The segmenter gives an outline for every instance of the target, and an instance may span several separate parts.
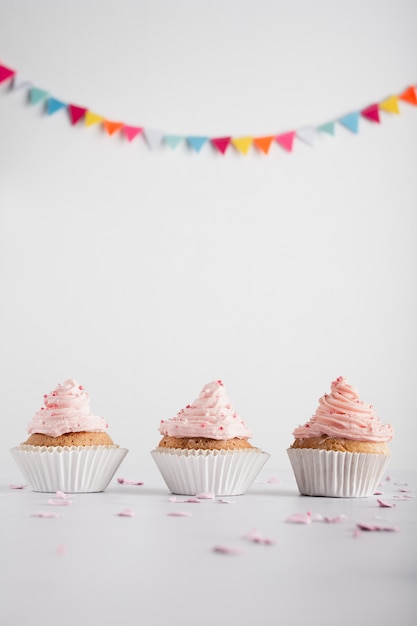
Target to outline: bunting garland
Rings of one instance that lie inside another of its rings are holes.
[[[156,150],[165,144],[174,150],[183,142],[194,152],[198,153],[207,145],[211,146],[216,152],[224,156],[231,145],[241,155],[247,155],[252,148],[265,155],[269,154],[272,146],[276,144],[286,152],[293,152],[295,139],[314,148],[321,134],[335,135],[337,123],[355,135],[359,133],[361,118],[373,124],[381,124],[381,113],[399,115],[400,111],[400,101],[417,108],[417,85],[408,86],[402,93],[390,96],[379,102],[371,104],[359,110],[351,112],[317,126],[305,126],[295,130],[263,136],[252,136],[248,135],[235,137],[230,136],[216,137],[169,134],[162,130],[127,124],[121,121],[110,120],[84,107],[58,99],[45,90],[35,86],[29,81],[19,75],[16,70],[0,64],[0,84],[9,84],[12,91],[26,89],[28,103],[34,106],[43,104],[45,114],[50,116],[66,109],[71,125],[83,124],[87,127],[100,124],[107,135],[111,136],[120,133],[129,143],[141,136],[151,150]]]

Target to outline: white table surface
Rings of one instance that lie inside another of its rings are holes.
[[[201,503],[174,503],[155,465],[143,469],[124,463],[104,493],[74,495],[69,506],[54,506],[48,502],[53,496],[24,489],[11,489],[9,484],[24,485],[19,469],[12,462],[0,471],[0,507],[2,528],[0,550],[0,623],[4,626],[22,626],[143,624],[147,626],[169,624],[228,625],[349,625],[414,626],[417,622],[417,500],[417,490],[417,472],[393,472],[381,483],[382,499],[396,507],[380,508],[376,496],[363,499],[340,499],[300,497],[290,469],[280,471],[265,467],[246,495],[232,498],[229,504],[204,499]],[[287,522],[289,515],[308,512],[331,517],[345,515],[347,520],[337,523],[315,522],[306,525]],[[399,527],[397,532],[354,532],[358,522]],[[277,543],[266,545],[250,542],[242,536],[253,530]],[[219,554],[213,550],[216,545],[239,550],[238,554]],[[116,477],[145,482],[142,486],[119,484]],[[128,508],[134,510],[134,517],[122,517],[117,514]],[[191,513],[186,518],[167,515],[177,511]],[[38,513],[55,513],[58,517],[32,517]],[[405,488],[413,490],[406,493],[398,491]]]

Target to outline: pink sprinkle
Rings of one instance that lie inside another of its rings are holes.
[[[218,379],[220,380],[217,380],[217,382],[220,386],[224,386],[222,380]]]
[[[400,496],[398,495],[392,495],[393,499],[395,499],[399,501],[406,501],[411,500],[409,499],[416,497],[414,496],[405,494],[405,495]]]
[[[19,490],[25,489],[28,486],[26,485],[20,485],[10,484],[9,487],[10,489]]]
[[[201,423],[201,427],[204,428],[205,428],[205,424],[203,423]]]
[[[48,512],[38,512],[30,515],[31,517],[44,518],[56,518],[60,517],[60,514]]]
[[[169,501],[175,503],[202,503],[200,502],[202,501],[195,497],[191,497],[186,499],[180,500],[174,496],[173,496],[169,498]]]
[[[391,476],[387,475],[385,479],[385,481],[391,481]]]
[[[190,517],[191,515],[191,513],[183,511],[172,511],[174,512],[169,512],[168,511],[167,516],[182,517]]]
[[[235,548],[219,545],[213,547],[213,550],[215,553],[227,555],[234,555],[232,556],[240,555],[242,554],[242,550]]]
[[[291,523],[306,524],[310,524],[312,520],[312,516],[310,512],[305,513],[307,514],[301,514],[297,513],[292,515],[288,517],[286,521]]]
[[[79,390],[84,390],[84,388],[81,384],[79,387]]]
[[[235,501],[222,498],[218,498],[216,501],[216,503],[227,504],[234,504],[235,502]]]
[[[377,491],[375,491],[373,495],[381,495],[385,492],[379,490]]]
[[[243,537],[243,538],[249,541],[251,541],[258,544],[267,545],[275,545],[276,541],[276,540],[261,535],[258,531],[254,530],[247,532]]]
[[[135,515],[134,510],[131,508],[126,508],[124,509],[115,515],[122,517],[134,517]]]
[[[67,494],[62,491],[57,491],[55,495],[57,499],[70,499],[71,497],[71,495]]]
[[[281,483],[281,481],[280,479],[275,477],[271,477],[266,481],[267,483],[276,484]]]
[[[380,525],[378,524],[374,525],[363,523],[358,523],[357,526],[360,530],[365,531],[382,531],[395,532],[399,530],[397,527],[393,527]]]
[[[48,504],[54,506],[68,506],[68,505],[72,504],[72,500],[68,499],[48,499]]]
[[[397,489],[398,492],[403,493],[411,493],[412,491],[411,489],[407,488],[401,488]]]
[[[378,498],[377,501],[380,507],[387,508],[392,508],[396,506],[395,504],[391,504],[387,502],[383,501],[383,500]]]
[[[224,430],[224,427],[223,426],[219,426],[219,430]]]
[[[138,481],[129,480],[124,478],[117,478],[117,482],[120,484],[124,484],[131,485],[140,486],[144,484],[144,482]]]
[[[210,492],[202,492],[195,495],[197,496],[194,496],[200,500],[205,499],[213,499],[215,498],[215,494]]]

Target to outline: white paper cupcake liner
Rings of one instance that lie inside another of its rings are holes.
[[[185,495],[194,495],[204,492],[208,492],[220,496],[242,495],[247,491],[266,462],[270,455],[256,448],[241,450],[188,450],[157,448],[150,452],[169,490],[174,494]]]
[[[45,492],[51,492],[62,491],[68,493],[102,492],[108,485],[128,451],[127,449],[116,446],[55,447],[35,446],[23,444],[10,450],[12,455],[24,476],[34,491]]]
[[[336,497],[370,497],[374,492],[391,458],[389,455],[307,449],[289,448],[287,452],[292,466],[299,491],[302,495]]]

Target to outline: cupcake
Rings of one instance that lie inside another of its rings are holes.
[[[190,495],[207,492],[220,496],[240,495],[246,492],[269,457],[268,454],[251,445],[248,440],[253,435],[227,397],[224,385],[220,379],[205,385],[196,400],[179,411],[175,417],[161,421],[159,430],[162,437],[157,447],[151,453],[170,491],[175,494]]]
[[[11,449],[11,453],[26,479],[34,491],[45,492],[63,491],[68,493],[99,492],[105,489],[128,451],[115,445],[106,431],[107,425],[104,418],[91,414],[89,396],[81,385],[71,379],[57,386],[52,392],[44,395],[44,404],[31,420],[28,427],[29,438],[23,443]]]
[[[287,451],[295,476],[300,493],[304,495],[338,497],[367,497],[373,494],[390,460],[390,451],[388,445],[393,436],[391,424],[382,424],[373,407],[360,400],[358,391],[348,383],[344,377],[338,377],[331,385],[331,392],[322,396],[319,401],[319,406],[309,422],[295,429],[293,433],[294,441]]]

